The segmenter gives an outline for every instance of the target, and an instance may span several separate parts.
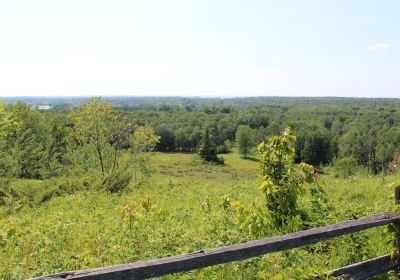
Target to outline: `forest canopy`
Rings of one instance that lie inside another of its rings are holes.
[[[240,144],[243,155],[253,152],[258,144],[272,135],[279,134],[287,124],[292,124],[297,135],[295,146],[295,162],[303,161],[313,165],[329,164],[350,158],[359,165],[365,167],[372,173],[386,171],[397,165],[393,161],[400,146],[400,101],[396,99],[316,98],[284,98],[280,97],[215,99],[187,98],[158,98],[122,98],[62,99],[49,99],[45,103],[42,99],[12,100],[8,103],[2,102],[0,108],[0,152],[2,156],[0,162],[0,175],[22,178],[46,178],[63,174],[84,173],[91,169],[99,169],[103,175],[115,169],[120,163],[121,152],[130,149],[132,142],[130,138],[138,127],[146,127],[153,130],[157,140],[150,145],[160,152],[197,152],[206,128],[217,153],[229,152],[233,143]],[[36,110],[38,104],[47,104],[52,110]]]

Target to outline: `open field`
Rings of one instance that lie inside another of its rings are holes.
[[[88,190],[53,198],[36,209],[25,207],[9,215],[3,214],[0,224],[0,275],[6,279],[19,279],[50,273],[131,262],[184,253],[281,234],[273,229],[255,230],[255,225],[263,222],[253,215],[254,223],[240,223],[239,209],[250,209],[254,207],[262,207],[264,199],[262,192],[257,187],[258,162],[254,159],[242,159],[236,152],[224,155],[226,165],[203,164],[195,153],[156,153],[151,154],[150,163],[152,176],[147,185],[132,188],[121,194],[112,194]],[[388,253],[392,245],[385,240],[391,235],[384,233],[383,227],[282,253],[277,253],[254,259],[166,277],[170,278],[193,279],[227,278],[232,279],[296,279],[372,257]],[[335,178],[333,168],[327,167],[321,176],[328,200],[334,209],[329,217],[325,217],[321,224],[389,210],[392,204],[393,186],[399,179],[399,175],[381,176],[356,176],[347,179]],[[301,202],[305,208],[310,207],[309,194],[305,192]],[[41,181],[31,181],[32,184],[41,184]]]

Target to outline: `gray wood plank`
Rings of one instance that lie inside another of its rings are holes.
[[[357,280],[364,279],[394,270],[397,266],[396,262],[391,259],[390,255],[385,255],[379,257],[361,262],[344,267],[330,271],[331,272],[324,273],[325,276],[330,275],[328,276],[341,277],[347,279],[352,279]],[[323,278],[325,277],[317,277],[317,279]]]

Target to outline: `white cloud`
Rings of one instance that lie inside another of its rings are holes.
[[[373,44],[367,47],[366,50],[368,52],[382,51],[390,47],[391,45],[387,43],[375,43],[377,44]]]

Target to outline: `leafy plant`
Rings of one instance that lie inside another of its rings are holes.
[[[138,210],[137,212],[135,208],[131,203],[130,205],[129,203],[119,208],[119,210],[122,216],[122,219],[128,222],[128,227],[131,234],[133,230],[133,226],[140,220],[144,217]]]
[[[250,237],[254,238],[258,238],[268,236],[271,232],[271,227],[270,216],[266,214],[265,208],[259,205],[253,204],[249,206],[246,206],[240,203],[236,203],[234,206],[237,210],[236,221],[239,226],[239,229],[247,233]]]
[[[266,202],[267,208],[273,220],[274,225],[279,228],[286,224],[299,213],[297,205],[299,195],[304,189],[302,184],[307,183],[315,182],[314,169],[311,165],[302,163],[298,165],[294,164],[295,148],[294,148],[296,137],[292,127],[288,126],[282,134],[278,136],[271,136],[268,140],[261,143],[258,148],[261,157],[260,180],[259,187],[264,193],[266,197]]]

